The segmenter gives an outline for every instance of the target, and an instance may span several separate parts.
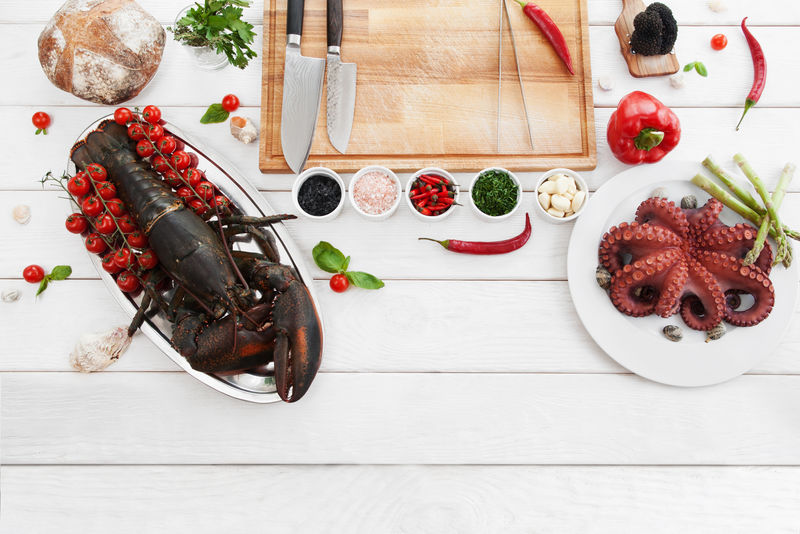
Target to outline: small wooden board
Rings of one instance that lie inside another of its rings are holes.
[[[572,77],[540,31],[513,0],[507,0],[515,35],[536,149],[531,151],[509,29],[509,21],[504,14],[501,125],[501,147],[497,149],[497,118],[499,15],[500,0],[454,0],[443,2],[424,0],[344,0],[343,61],[357,63],[358,75],[354,123],[347,154],[339,154],[328,141],[324,92],[308,167],[323,166],[349,173],[371,164],[381,164],[397,171],[414,171],[433,164],[451,171],[475,171],[495,164],[514,170],[543,170],[559,167],[587,170],[596,166],[596,153],[586,0],[542,0],[538,2],[561,28],[570,49],[576,74]],[[285,47],[286,0],[265,1],[265,30],[261,114],[260,169],[264,172],[290,172],[281,152],[280,129]],[[326,0],[306,0],[301,54],[316,57],[326,56]]]
[[[633,21],[636,15],[645,10],[645,5],[642,0],[623,0],[623,9],[615,24],[615,30],[620,43],[621,52],[626,61],[631,75],[638,78],[645,77],[669,75],[674,74],[681,68],[674,51],[666,55],[646,56],[633,53],[630,46],[630,39],[634,29]]]

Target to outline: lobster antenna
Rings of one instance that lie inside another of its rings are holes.
[[[239,278],[246,290],[250,291],[249,286],[235,262],[230,251],[227,240],[224,234],[224,230],[221,221],[221,215],[220,215],[218,203],[214,202],[214,206],[219,229],[225,252],[236,274]]]

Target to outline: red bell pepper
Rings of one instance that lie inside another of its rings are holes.
[[[607,141],[614,155],[622,162],[628,164],[653,163],[660,160],[677,145],[680,139],[680,122],[675,113],[654,97],[644,92],[634,91],[621,99],[616,110],[611,116],[607,129]]]

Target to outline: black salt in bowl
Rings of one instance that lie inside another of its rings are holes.
[[[298,177],[293,190],[293,198],[296,208],[307,217],[314,219],[331,219],[337,216],[341,210],[344,203],[344,184],[340,177],[334,171],[324,168],[314,168],[306,171]]]

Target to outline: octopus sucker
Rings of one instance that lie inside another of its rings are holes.
[[[745,267],[743,260],[755,241],[757,230],[748,224],[725,225],[718,219],[724,205],[712,198],[699,208],[681,208],[665,198],[652,197],[642,202],[636,211],[636,221],[619,223],[603,235],[598,252],[599,263],[612,275],[608,293],[614,306],[621,312],[634,318],[656,313],[665,318],[679,312],[688,327],[708,332],[724,321],[736,326],[752,326],[764,320],[774,307],[774,288],[769,278],[773,252],[768,242],[755,264]],[[753,303],[743,310],[743,295],[748,295]]]

